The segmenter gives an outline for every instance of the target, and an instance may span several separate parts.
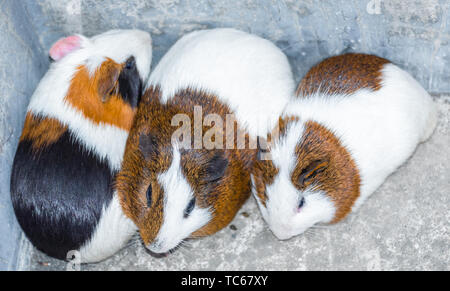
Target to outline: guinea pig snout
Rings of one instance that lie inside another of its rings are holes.
[[[291,225],[283,223],[284,224],[276,223],[272,223],[274,224],[270,224],[270,228],[273,234],[280,240],[285,240],[290,239],[293,235],[293,229]]]
[[[169,251],[165,248],[165,244],[164,241],[157,239],[145,247],[151,252],[155,254],[163,254],[168,252]]]
[[[147,253],[156,258],[163,258],[167,256],[168,256],[169,252],[161,252],[161,244],[157,242],[156,243],[152,243],[148,245],[145,245]]]
[[[155,253],[159,253],[161,249],[162,245],[162,243],[158,240],[155,241],[147,245],[146,244],[146,248],[150,251]]]
[[[277,231],[272,230],[273,234],[280,240],[287,240],[291,238],[292,236],[291,234],[287,232],[283,232]]]

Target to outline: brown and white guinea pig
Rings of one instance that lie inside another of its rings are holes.
[[[150,76],[148,87],[142,98],[127,144],[122,168],[117,178],[119,196],[125,213],[138,227],[145,246],[154,253],[166,253],[180,245],[185,239],[213,234],[227,225],[251,193],[250,171],[256,154],[256,141],[252,149],[250,142],[260,134],[265,134],[275,126],[284,107],[294,94],[295,89],[291,70],[286,56],[272,43],[256,36],[232,29],[214,29],[193,32],[182,37],[166,54]],[[187,135],[179,135],[180,131]]]
[[[65,260],[69,251],[79,251],[80,262],[93,262],[102,260],[119,250],[136,230],[132,222],[123,215],[114,186],[115,175],[120,168],[127,138],[138,103],[149,75],[152,53],[151,38],[148,33],[137,30],[114,30],[89,38],[78,35],[59,40],[50,50],[50,57],[55,60],[31,97],[23,130],[13,164],[11,183],[11,197],[16,216],[20,225],[28,238],[38,249],[53,257]]]
[[[386,178],[412,154],[418,143],[426,140],[433,132],[437,119],[436,108],[429,94],[407,73],[387,60],[373,55],[359,54],[345,54],[326,59],[311,69],[300,83],[297,91],[298,97],[288,105],[279,124],[279,138],[270,143],[269,153],[272,159],[256,162],[252,176],[254,187],[253,192],[263,216],[273,233],[280,239],[288,239],[303,232],[318,223],[336,223],[358,208],[383,182]]]

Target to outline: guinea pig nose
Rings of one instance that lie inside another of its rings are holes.
[[[291,238],[291,236],[287,234],[279,233],[274,233],[276,237],[280,240],[287,240]]]
[[[126,69],[131,69],[136,66],[136,62],[134,56],[132,56],[128,58],[125,65]]]
[[[146,247],[150,252],[155,253],[161,253],[162,245],[163,245],[161,241],[159,240],[155,240],[155,241],[147,245],[146,246]]]
[[[272,233],[280,240],[286,240],[291,238],[292,236],[289,231],[285,230],[279,230],[272,228]]]
[[[168,252],[163,253],[159,252],[160,248],[160,246],[153,244],[149,244],[151,245],[146,245],[146,252],[150,254],[153,257],[158,258],[162,258],[168,256]]]

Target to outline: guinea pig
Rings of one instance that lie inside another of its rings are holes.
[[[103,260],[123,247],[136,229],[132,221],[124,216],[117,197],[114,184],[116,172],[120,169],[127,138],[138,103],[149,75],[152,55],[151,37],[148,33],[137,30],[113,30],[90,38],[80,35],[71,36],[57,41],[50,50],[49,55],[54,61],[31,97],[23,129],[13,163],[11,182],[11,199],[18,222],[28,238],[36,248],[53,257],[60,259],[71,259],[78,254],[70,251],[79,251],[79,261],[85,263]]]
[[[265,134],[275,126],[282,111],[295,92],[295,87],[291,70],[286,56],[272,42],[250,34],[232,29],[213,29],[193,32],[182,37],[166,54],[151,74],[147,89],[140,104],[128,139],[122,168],[117,179],[119,197],[125,213],[138,227],[144,244],[152,253],[167,253],[181,245],[185,239],[211,235],[226,226],[251,194],[250,171],[256,155],[255,136]]]
[[[271,159],[257,161],[252,172],[253,192],[263,217],[276,237],[280,239],[288,239],[303,232],[318,223],[337,223],[361,205],[383,182],[389,174],[396,170],[414,151],[418,143],[428,139],[436,126],[437,118],[437,110],[429,94],[406,72],[387,60],[373,55],[361,54],[345,54],[326,59],[309,70],[299,85],[297,91],[298,98],[289,103],[278,125],[278,137],[270,142],[267,151]]]

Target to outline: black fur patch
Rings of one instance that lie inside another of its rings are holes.
[[[159,155],[158,144],[157,138],[153,135],[151,134],[141,133],[139,136],[139,150],[140,150],[142,154],[146,159],[152,157],[156,157]]]
[[[140,101],[142,95],[143,87],[143,82],[140,77],[135,62],[134,57],[130,57],[127,61],[127,63],[132,65],[125,66],[121,72],[118,79],[119,85],[119,91],[123,99],[128,103],[134,108],[135,108]]]
[[[92,154],[87,152],[66,132],[57,142],[33,154],[30,141],[23,141],[19,144],[14,161],[11,180],[11,196],[16,216],[20,225],[31,242],[40,250],[51,256],[64,260],[68,251],[77,250],[90,239],[100,218],[102,209],[108,206],[112,198],[112,187],[113,175],[106,162],[101,162]]]
[[[228,166],[228,160],[222,155],[218,151],[208,163],[205,168],[206,172],[205,181],[208,182],[213,182],[218,180],[223,177]]]

